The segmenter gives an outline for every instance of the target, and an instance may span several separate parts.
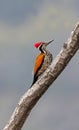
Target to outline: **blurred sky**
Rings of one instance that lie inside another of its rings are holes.
[[[68,38],[76,23],[79,19],[79,1],[77,0],[21,0],[0,0],[0,130],[2,130],[5,125],[9,119],[21,96],[27,91],[30,86],[32,82],[33,74],[33,67],[36,55],[38,54],[38,50],[34,48],[33,44],[38,41],[48,41],[55,38],[54,42],[47,48],[52,52],[54,58],[59,52],[64,42],[66,42]],[[70,62],[66,68],[54,83],[48,90],[40,100],[32,111],[27,121],[23,127],[22,130],[49,130],[79,130],[79,85],[78,87],[79,81],[79,53],[77,52]]]

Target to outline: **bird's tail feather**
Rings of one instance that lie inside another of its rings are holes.
[[[33,81],[30,87],[31,88],[33,84],[37,81],[38,77],[34,77]]]

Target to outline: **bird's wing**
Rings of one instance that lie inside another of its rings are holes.
[[[44,58],[44,54],[42,53],[41,53],[37,56],[34,68],[34,77],[36,75],[43,62]]]

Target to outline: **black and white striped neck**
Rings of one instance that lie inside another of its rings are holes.
[[[46,53],[46,47],[43,45],[42,44],[39,48],[39,49],[41,52],[42,53]]]

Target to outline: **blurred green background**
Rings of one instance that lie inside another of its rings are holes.
[[[21,96],[27,91],[30,86],[32,82],[33,76],[33,68],[35,60],[36,55],[38,54],[38,50],[34,48],[33,44],[38,41],[48,41],[55,38],[54,42],[47,48],[52,52],[54,58],[59,52],[64,42],[66,42],[70,35],[70,34],[79,18],[79,0],[58,0],[60,1],[54,0],[0,0],[0,130],[3,129],[5,125],[9,119],[17,104]],[[48,90],[33,109],[27,121],[23,126],[22,130],[59,130],[79,130],[79,85],[78,87],[79,81],[79,55],[78,51],[66,68],[58,78]]]

